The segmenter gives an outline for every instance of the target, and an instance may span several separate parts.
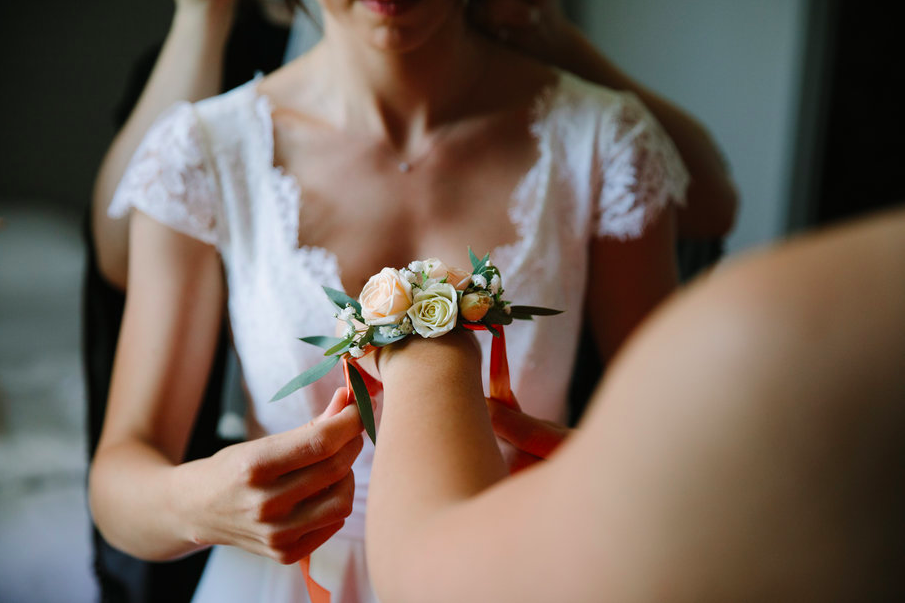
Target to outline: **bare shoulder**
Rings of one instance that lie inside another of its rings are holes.
[[[542,91],[554,85],[559,81],[560,73],[557,69],[506,47],[496,42],[488,40],[484,42],[486,58],[486,66],[487,72],[483,78],[486,83],[485,87],[484,102],[490,102],[504,109],[530,105]]]
[[[322,76],[322,49],[316,47],[263,77],[257,87],[258,93],[267,97],[275,109],[285,109],[290,108],[296,112],[305,113],[313,111],[320,105],[316,100],[324,94],[323,86],[324,80]]]

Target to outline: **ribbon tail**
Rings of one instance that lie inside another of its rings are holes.
[[[331,597],[330,592],[318,584],[310,575],[310,556],[305,556],[299,563],[304,576],[308,591],[309,597],[312,603],[330,603]]]
[[[355,404],[355,397],[352,389],[349,371],[349,360],[345,355],[342,359],[342,363],[345,382],[346,394],[346,406],[353,404]]]
[[[490,397],[497,400],[514,409],[519,410],[519,406],[511,390],[509,370],[504,329],[503,325],[495,325],[494,328],[499,332],[499,336],[492,339],[489,382]]]

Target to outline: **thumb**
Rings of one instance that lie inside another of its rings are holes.
[[[330,402],[324,411],[317,417],[316,421],[318,421],[329,418],[336,415],[343,410],[346,405],[347,399],[347,390],[344,386],[336,389]]]

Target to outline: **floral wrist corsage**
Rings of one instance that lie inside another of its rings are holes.
[[[274,395],[272,401],[278,400],[324,376],[342,359],[348,388],[357,405],[365,428],[372,440],[377,441],[370,395],[380,390],[380,384],[357,366],[356,360],[379,348],[416,334],[424,338],[439,337],[458,327],[473,330],[488,330],[494,337],[491,358],[491,396],[512,399],[509,388],[503,328],[515,319],[531,320],[533,316],[560,314],[558,310],[539,307],[514,305],[502,299],[503,290],[500,272],[489,260],[489,253],[480,259],[469,249],[472,272],[449,267],[436,258],[411,262],[408,267],[400,270],[387,267],[369,279],[357,301],[339,290],[323,287],[328,297],[338,310],[335,316],[347,324],[343,337],[313,336],[300,338],[304,342],[324,348],[326,359],[297,376]]]

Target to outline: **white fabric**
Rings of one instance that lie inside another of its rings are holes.
[[[331,250],[315,247],[297,248],[301,201],[296,179],[273,167],[273,136],[269,100],[258,93],[255,81],[228,93],[193,105],[180,103],[159,119],[134,157],[110,208],[111,215],[122,216],[133,206],[181,232],[215,245],[223,258],[228,286],[228,307],[235,344],[252,402],[246,418],[249,438],[279,432],[301,425],[322,411],[342,381],[341,370],[275,404],[267,402],[290,378],[321,360],[321,351],[298,341],[299,336],[333,333],[332,307],[321,292],[321,285],[342,289],[337,260]],[[670,200],[682,201],[688,178],[676,150],[649,113],[634,97],[592,85],[565,73],[539,97],[532,126],[540,156],[513,193],[509,212],[520,239],[490,252],[502,273],[507,299],[566,310],[561,316],[514,324],[506,330],[513,390],[527,413],[561,422],[565,418],[567,393],[582,317],[589,243],[594,236],[635,238]],[[223,546],[213,554],[196,597],[198,601],[305,601],[297,566],[287,567]],[[334,601],[373,600],[363,566],[364,511],[373,448],[368,441],[354,466],[356,484],[355,507],[342,532],[313,556],[312,573],[333,591]],[[486,376],[491,335],[481,334]],[[266,598],[244,596],[248,589],[267,594]]]

